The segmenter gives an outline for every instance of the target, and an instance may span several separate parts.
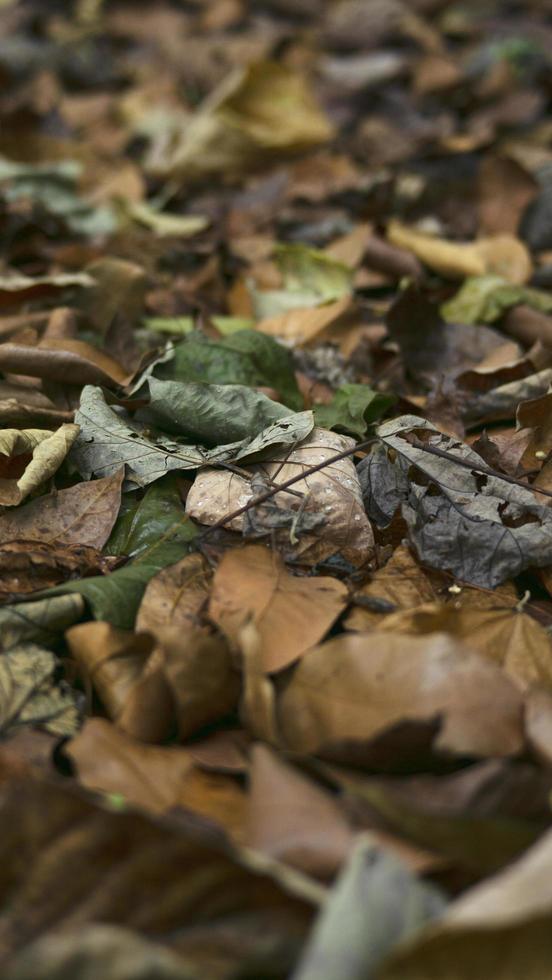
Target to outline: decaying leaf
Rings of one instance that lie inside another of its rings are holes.
[[[0,924],[4,962],[54,927],[78,929],[90,922],[111,923],[146,932],[152,940],[169,946],[200,976],[209,975],[214,951],[226,977],[247,959],[258,972],[276,968],[285,975],[294,960],[324,890],[297,873],[286,875],[284,869],[250,853],[233,849],[197,820],[162,821],[126,808],[116,811],[65,785],[29,777],[14,782],[2,794],[1,816],[6,903]],[[197,939],[208,929],[209,943]],[[112,887],[103,887],[108,871]]]
[[[357,566],[369,561],[373,553],[373,534],[362,505],[357,474],[350,457],[327,465],[293,485],[294,494],[279,492],[272,497],[267,508],[260,508],[251,529],[255,536],[270,535],[287,558],[299,558],[311,566],[337,552]],[[238,474],[209,469],[200,470],[186,501],[186,512],[201,524],[213,524],[250,502],[258,493],[255,489],[255,477],[261,478],[262,490],[297,476],[299,470],[321,463],[342,451],[354,447],[353,439],[317,427],[307,439],[291,450],[275,452],[270,461],[248,468],[254,475],[250,481]],[[229,522],[230,528],[246,533],[249,527],[241,516]],[[302,516],[316,518],[312,528],[301,524]]]
[[[435,604],[420,605],[410,610],[393,614],[386,618],[380,628],[394,632],[404,632],[422,636],[436,632],[446,632],[456,637],[467,646],[501,664],[505,671],[522,690],[537,684],[552,691],[552,637],[535,620],[515,607],[488,609],[474,609],[468,603],[460,608]]]
[[[0,435],[0,503],[4,506],[15,506],[21,503],[26,497],[54,475],[70,450],[79,432],[79,426],[74,424],[64,424],[54,432],[46,430],[1,430]]]
[[[177,627],[166,628],[156,643],[148,633],[137,634],[115,629],[108,623],[83,623],[67,632],[67,639],[73,656],[79,665],[84,677],[94,686],[109,716],[121,730],[138,739],[150,742],[162,741],[177,729],[182,738],[230,713],[236,705],[239,691],[238,677],[234,670],[229,650],[222,638],[198,631],[182,634]]]
[[[77,696],[67,685],[59,686],[54,683],[53,676],[57,666],[56,659],[51,652],[31,643],[27,643],[11,647],[0,656],[0,730],[4,736],[24,725],[36,725],[56,735],[69,736],[75,733],[79,725],[80,715]]]
[[[460,580],[491,589],[514,576],[530,565],[543,566],[552,563],[552,520],[549,509],[537,503],[532,490],[509,484],[495,476],[479,475],[480,457],[463,443],[439,433],[429,422],[412,416],[404,416],[379,427],[378,434],[382,444],[359,465],[359,473],[369,516],[382,527],[389,524],[399,506],[408,525],[410,538],[421,560],[430,566],[452,572]],[[424,445],[443,451],[473,465],[472,469],[424,451]]]
[[[240,408],[249,401],[270,406],[273,422],[263,428],[262,420],[248,435],[226,446],[220,445],[210,450],[197,445],[182,444],[165,435],[161,437],[149,436],[145,425],[138,425],[123,417],[107,404],[100,389],[89,386],[84,388],[76,418],[81,432],[70,457],[85,478],[108,476],[125,466],[127,482],[130,487],[145,486],[172,471],[192,470],[210,463],[242,459],[270,448],[300,441],[308,435],[313,425],[312,413],[304,412],[290,415],[284,407],[259,394],[254,398],[249,389],[238,386],[180,385],[170,382],[151,381],[155,392],[167,391],[166,401],[161,394],[150,409],[158,423],[162,419],[174,432],[174,426],[186,426],[185,418],[193,431],[209,439],[216,439],[216,423],[228,434],[255,424],[254,413],[240,424]],[[232,404],[236,415],[229,415]],[[175,388],[175,401],[171,395]],[[230,387],[240,390],[231,392]]]
[[[398,859],[373,843],[369,838],[359,841],[340,877],[328,903],[320,914],[292,980],[333,980],[339,976],[352,980],[364,980],[374,977],[386,954],[400,941],[415,935],[428,921],[437,917],[445,909],[446,902],[443,895],[433,886],[415,878]]]
[[[154,148],[149,160],[149,169],[156,173],[186,179],[195,179],[210,175],[242,172],[281,155],[297,152],[328,141],[332,135],[332,127],[315,102],[302,77],[282,64],[274,62],[258,62],[237,71],[215,90],[188,123],[183,132],[176,134],[175,144],[168,153],[164,146]]]
[[[11,605],[0,609],[0,647],[5,651],[20,643],[31,643],[53,646],[63,632],[80,619],[84,611],[84,603],[80,595],[63,595]]]
[[[39,498],[26,504],[15,511],[0,515],[0,542],[5,543],[18,538],[30,541],[40,541],[51,544],[88,546],[102,548],[110,534],[116,519],[121,499],[121,487],[123,470],[101,480],[79,484]]]
[[[257,744],[252,751],[247,820],[247,841],[248,845],[309,874],[324,879],[334,874],[345,860],[353,845],[354,837],[352,829],[338,800],[299,771],[280,759],[275,752],[265,745]]]
[[[259,635],[264,667],[267,672],[277,671],[293,662],[323,637],[344,608],[347,594],[345,586],[330,577],[296,577],[289,574],[280,558],[261,545],[251,545],[227,552],[215,574],[209,607],[209,615],[233,644],[239,646],[240,631],[251,618]]]

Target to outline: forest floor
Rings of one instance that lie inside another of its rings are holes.
[[[5,980],[549,980],[552,939],[552,11],[548,0],[404,0],[193,0],[170,2],[0,0],[0,25],[0,959]]]

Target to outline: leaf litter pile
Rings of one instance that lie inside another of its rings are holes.
[[[445,0],[196,0],[164,2],[0,2],[0,564],[0,955],[2,980],[549,980],[552,948],[552,122],[552,14],[548,0],[456,2]]]

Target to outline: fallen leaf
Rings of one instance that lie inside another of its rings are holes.
[[[511,235],[502,234],[487,238],[483,238],[471,243],[457,243],[422,233],[393,219],[388,226],[387,233],[389,241],[396,246],[410,250],[426,265],[446,278],[457,279],[473,276],[477,277],[492,274],[502,277],[510,283],[523,285],[530,278],[532,270],[531,258],[525,245],[518,239]]]
[[[297,482],[292,489],[300,496],[282,492],[275,494],[264,508],[252,509],[248,525],[241,516],[229,522],[229,528],[259,537],[271,535],[287,559],[298,558],[304,563],[315,564],[337,553],[355,565],[365,564],[372,557],[374,545],[372,531],[361,502],[357,472],[350,458],[344,458]],[[354,446],[353,440],[317,427],[309,437],[290,451],[274,453],[270,461],[251,468],[254,477],[250,481],[238,474],[206,469],[199,472],[186,500],[186,512],[200,523],[211,525],[249,503],[256,495],[254,481],[256,476],[261,485],[258,490],[266,490],[275,481],[282,483],[298,475],[298,467],[306,468],[321,463],[342,451]],[[313,526],[301,524],[302,519],[312,518]]]
[[[196,552],[186,556],[178,562],[163,569],[151,578],[146,587],[136,618],[136,631],[154,631],[161,626],[177,626],[190,629],[200,625],[200,614],[208,598],[212,576],[210,568],[205,558]]]
[[[472,649],[500,664],[508,675],[522,691],[534,685],[540,685],[552,691],[552,639],[546,630],[534,619],[514,607],[502,609],[472,609],[469,603],[461,608],[428,603],[406,611],[389,615],[380,625],[381,629],[420,636],[445,631]]]
[[[312,413],[306,412],[289,415],[285,408],[260,394],[238,386],[181,385],[153,380],[150,384],[156,392],[165,392],[170,387],[165,401],[162,393],[155,403],[155,418],[174,429],[187,419],[191,428],[208,439],[216,439],[216,425],[223,427],[226,432],[237,432],[255,424],[255,407],[267,403],[275,421],[264,429],[259,422],[250,436],[229,445],[208,450],[196,445],[184,445],[166,436],[157,440],[144,434],[146,427],[126,420],[105,402],[101,389],[87,386],[83,390],[80,407],[75,416],[80,427],[80,435],[75,444],[71,458],[83,477],[87,478],[111,475],[125,464],[127,482],[130,487],[145,486],[172,471],[195,469],[209,463],[243,459],[270,447],[296,442],[307,436],[313,425]],[[240,422],[240,410],[250,406],[251,414]],[[186,389],[191,397],[186,400]],[[232,405],[236,414],[230,414]],[[176,390],[172,400],[173,385]]]
[[[339,329],[341,325],[345,323],[348,314],[352,308],[352,302],[348,295],[337,301],[309,307],[292,309],[287,312],[263,319],[257,324],[257,330],[264,334],[278,338],[293,345],[303,346],[319,340],[324,339],[325,333],[328,329]]]
[[[87,602],[95,618],[108,620],[116,626],[124,629],[132,627],[145,589],[150,579],[162,569],[173,564],[191,551],[197,530],[185,513],[178,487],[173,477],[169,476],[159,481],[149,488],[141,501],[124,508],[114,527],[112,535],[104,549],[108,555],[128,556],[130,561],[106,575],[70,582],[51,590],[51,594],[70,592],[79,593]]]
[[[79,425],[64,424],[54,432],[46,430],[0,430],[0,503],[4,506],[15,506],[21,503],[26,497],[54,475],[62,463],[78,435]]]
[[[480,457],[464,444],[441,434],[429,423],[414,416],[404,416],[378,427],[378,435],[383,444],[360,463],[359,474],[369,516],[381,526],[388,525],[399,506],[408,525],[410,538],[421,560],[428,566],[450,571],[462,581],[491,589],[520,573],[525,567],[549,565],[552,560],[552,521],[548,509],[536,503],[532,491],[506,482],[494,476],[477,477]],[[473,470],[424,451],[424,443],[473,464]]]
[[[338,800],[297,769],[281,760],[269,747],[258,743],[252,750],[250,776],[250,787],[247,806],[247,841],[248,845],[311,875],[325,879],[332,876],[345,860],[353,845],[354,837],[352,829]]]
[[[84,602],[79,595],[63,595],[6,606],[0,609],[0,647],[4,652],[21,643],[34,643],[42,645],[54,645],[64,631],[80,619],[84,611]]]
[[[304,407],[298,388],[293,369],[293,364],[289,351],[275,340],[255,330],[240,330],[216,341],[196,332],[174,348],[174,357],[154,369],[155,376],[161,379],[189,382],[201,381],[215,384],[246,385],[253,387],[266,386],[277,390],[282,402],[292,410],[299,411]],[[214,317],[215,326],[221,318]]]
[[[399,942],[416,935],[425,923],[441,914],[446,904],[444,897],[435,886],[417,879],[400,860],[375,844],[368,838],[359,841],[323,910],[317,920],[293,976],[293,980],[333,980],[338,977],[354,980],[365,980],[376,975],[376,971],[386,955]]]
[[[450,906],[441,919],[395,952],[380,973],[382,980],[428,980],[442,976],[443,963],[446,963],[447,977],[452,980],[481,980],[489,976],[489,967],[497,980],[509,980],[522,975],[545,979],[548,968],[548,936],[550,924],[550,866],[552,858],[552,835],[550,830],[524,855],[503,871],[465,893]]]
[[[120,504],[123,470],[101,480],[78,484],[67,489],[43,496],[20,507],[17,511],[0,515],[0,544],[19,538],[29,541],[41,541],[49,544],[86,546],[102,548],[110,534],[116,519]]]
[[[502,277],[494,274],[478,274],[474,276],[469,276],[456,294],[441,307],[441,312],[447,321],[466,324],[491,323],[497,320],[509,309],[522,303],[542,312],[552,312],[552,299],[546,292],[524,286],[511,284]]]
[[[0,658],[0,727],[3,737],[24,725],[36,725],[53,734],[66,737],[75,734],[80,722],[79,698],[66,684],[54,685],[53,677],[58,665],[52,652],[30,643],[10,647]]]
[[[197,974],[177,954],[158,944],[144,938],[137,932],[114,925],[91,924],[66,932],[56,932],[48,933],[33,941],[17,955],[5,970],[5,980],[51,980],[55,977],[76,976],[76,971],[85,970],[106,980],[127,980],[131,975],[137,980],[146,980],[147,976],[155,976],[156,980],[197,980]]]
[[[324,405],[314,405],[314,415],[317,426],[330,430],[335,430],[355,435],[361,439],[365,436],[368,426],[384,414],[393,403],[393,396],[386,395],[376,392],[367,385],[346,384],[342,386],[335,391],[331,402]]]
[[[101,574],[110,570],[110,559],[104,558],[96,548],[84,545],[61,545],[54,543],[21,539],[15,539],[0,545],[0,563],[3,569],[3,575],[0,585],[0,598],[5,601],[23,597],[29,594],[53,587],[72,579]]]
[[[316,104],[303,78],[281,63],[265,61],[252,64],[235,72],[216,89],[188,122],[184,131],[175,133],[172,150],[169,154],[152,151],[148,162],[149,170],[157,174],[183,179],[195,179],[210,175],[244,172],[277,156],[305,150],[329,140],[333,134],[331,125]]]
[[[51,339],[36,346],[11,343],[0,344],[0,368],[3,372],[40,378],[60,383],[81,385],[89,384],[113,387],[128,379],[127,373],[111,358],[82,341],[68,339],[58,340]]]
[[[317,307],[321,304],[333,303],[348,297],[352,290],[352,272],[349,266],[336,260],[325,252],[307,247],[301,244],[279,244],[275,250],[275,261],[282,283],[281,289],[273,290],[262,290],[254,288],[252,292],[254,311],[258,319],[265,319],[281,315],[295,309]]]
[[[243,842],[246,805],[246,796],[234,778],[213,773],[207,774],[196,766],[192,753],[188,748],[150,746],[130,738],[105,719],[91,718],[86,721],[81,731],[64,746],[64,750],[76,767],[80,784],[96,792],[122,795],[126,803],[153,813],[164,813],[176,807],[188,808],[215,822],[231,834],[235,840]]]
[[[443,726],[434,743],[438,749],[462,755],[501,756],[518,753],[522,744],[521,697],[512,683],[497,666],[462,646],[454,639],[442,633],[422,638],[377,631],[366,634],[350,634],[338,637],[307,652],[299,662],[287,686],[279,694],[277,711],[284,744],[294,751],[323,754],[325,746],[348,740],[365,740],[403,720],[427,720],[441,716]]]
[[[197,820],[165,821],[124,808],[120,810],[100,805],[74,788],[30,777],[12,782],[3,792],[0,820],[3,824],[5,892],[7,900],[0,927],[5,968],[15,954],[52,928],[80,928],[89,922],[111,923],[146,932],[151,940],[169,946],[202,977],[211,971],[213,956],[220,969],[219,976],[227,977],[248,958],[260,972],[270,969],[287,973],[324,891],[297,873],[289,873],[250,853],[234,849]],[[208,944],[200,938],[204,928],[209,930]],[[108,872],[112,886],[108,890],[103,886]]]
[[[290,575],[278,555],[259,545],[250,545],[226,553],[215,573],[209,608],[209,616],[235,646],[239,646],[239,631],[251,618],[259,634],[264,668],[269,673],[278,671],[292,663],[324,636],[345,606],[347,592],[344,585],[329,577],[298,577]]]

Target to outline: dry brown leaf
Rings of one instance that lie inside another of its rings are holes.
[[[515,606],[519,599],[513,583],[505,583],[494,590],[488,590],[465,586],[450,585],[450,579],[433,570],[423,569],[417,562],[410,548],[404,543],[397,547],[386,564],[375,572],[372,578],[356,595],[356,603],[343,624],[348,629],[361,631],[379,627],[392,616],[438,600],[453,604],[454,608],[465,608],[471,610],[496,609]]]
[[[26,497],[54,475],[69,451],[79,431],[78,424],[62,424],[55,432],[44,430],[23,430],[7,429],[0,431],[0,504],[4,506],[15,506],[21,503]]]
[[[107,541],[117,516],[120,504],[123,474],[122,470],[109,477],[78,484],[70,488],[41,497],[26,504],[15,512],[0,515],[0,544],[17,538],[59,545],[85,545],[101,549]]]
[[[272,749],[258,743],[252,751],[247,814],[247,841],[248,845],[311,875],[325,879],[333,876],[346,858],[354,842],[354,834],[342,808],[335,797],[298,770],[285,762]]]
[[[200,553],[191,553],[175,564],[163,569],[150,580],[147,586],[138,611],[135,627],[137,631],[154,631],[161,626],[178,626],[183,629],[197,627],[200,623],[200,613],[208,595],[212,575],[209,565]]]
[[[0,544],[0,565],[3,574],[0,580],[0,597],[5,601],[28,595],[36,591],[54,587],[72,579],[104,574],[110,570],[112,563],[118,559],[104,558],[96,548],[85,545],[69,545],[21,539],[16,539]]]
[[[239,675],[234,669],[228,645],[220,635],[210,635],[198,629],[183,630],[180,625],[158,628],[157,634],[159,650],[162,655],[162,670],[174,703],[174,713],[179,734],[183,739],[209,724],[231,713],[237,706],[240,689]]]
[[[279,555],[259,544],[227,551],[215,574],[208,614],[234,646],[239,647],[240,631],[250,619],[257,629],[261,645],[264,669],[270,673],[280,670],[297,660],[308,648],[315,645],[326,633],[345,607],[347,594],[346,586],[332,577],[299,577],[290,575]]]
[[[479,170],[477,188],[479,199],[478,206],[480,230],[485,233],[491,235],[502,233],[516,234],[524,210],[537,194],[539,184],[532,175],[513,159],[495,154],[491,154],[484,157]]]
[[[127,803],[155,813],[162,813],[175,807],[185,807],[220,824],[236,841],[245,842],[244,826],[246,810],[246,797],[234,778],[204,772],[196,766],[191,751],[181,747],[159,747],[144,745],[121,732],[107,720],[100,718],[89,718],[79,733],[63,748],[76,766],[79,780],[85,787],[97,792],[116,794],[123,797]]]
[[[293,488],[295,495],[283,492],[274,495],[269,502],[274,511],[252,511],[253,531],[268,533],[287,559],[300,559],[301,563],[313,565],[338,552],[354,565],[363,565],[372,558],[374,546],[373,534],[362,501],[357,473],[351,458],[344,458],[297,482]],[[187,498],[186,511],[193,518],[203,524],[213,524],[249,502],[255,494],[247,480],[238,474],[207,468],[199,472]],[[251,472],[259,474],[269,482],[282,483],[298,475],[298,470],[318,464],[344,450],[355,446],[351,438],[316,427],[310,436],[295,449],[276,453],[270,461],[248,467]],[[300,510],[307,518],[312,514],[321,516],[320,526],[302,533]],[[227,524],[232,530],[244,531],[244,519],[242,515]],[[287,513],[290,519],[285,527],[279,527],[272,522],[281,512]]]
[[[153,652],[153,639],[147,634],[136,635],[126,631],[116,629],[106,622],[88,622],[73,627],[66,632],[66,639],[72,655],[79,665],[85,684],[92,685],[104,706],[108,715],[123,731],[143,741],[153,742],[162,741],[168,736],[174,724],[174,706],[172,697],[162,670],[161,657]]]
[[[511,679],[524,691],[535,683],[552,690],[552,639],[549,634],[536,620],[514,607],[502,609],[475,609],[469,602],[460,609],[435,603],[390,615],[382,623],[380,628],[396,633],[405,633],[421,636],[439,632],[447,632],[472,649],[500,664]]]
[[[518,753],[523,743],[521,696],[513,684],[495,664],[461,646],[455,639],[442,633],[426,637],[416,637],[381,631],[365,634],[349,634],[335,638],[307,653],[298,664],[289,682],[278,698],[278,717],[284,743],[291,749],[302,752],[320,752],[326,744],[348,740],[365,740],[402,721],[442,718],[442,727],[435,741],[436,748],[462,755],[503,756]]]
[[[550,692],[541,688],[533,688],[527,694],[525,704],[525,723],[527,739],[538,760],[549,769],[552,767],[552,696]]]
[[[426,234],[392,219],[388,225],[387,233],[389,241],[396,246],[409,250],[426,265],[434,271],[446,278],[459,279],[470,276],[482,276],[486,274],[497,274],[513,284],[524,284],[530,278],[532,271],[532,262],[526,246],[518,239],[511,235],[503,234],[466,243],[453,242]]]
[[[163,741],[176,727],[182,739],[203,727],[229,713],[236,707],[239,693],[239,677],[233,670],[229,650],[221,637],[209,635],[198,630],[182,632],[178,627],[159,627],[156,645],[149,634],[134,634],[113,628],[107,623],[96,622],[82,624],[69,630],[66,635],[68,644],[84,675],[95,688],[109,716],[121,730],[138,739],[149,742]]]

